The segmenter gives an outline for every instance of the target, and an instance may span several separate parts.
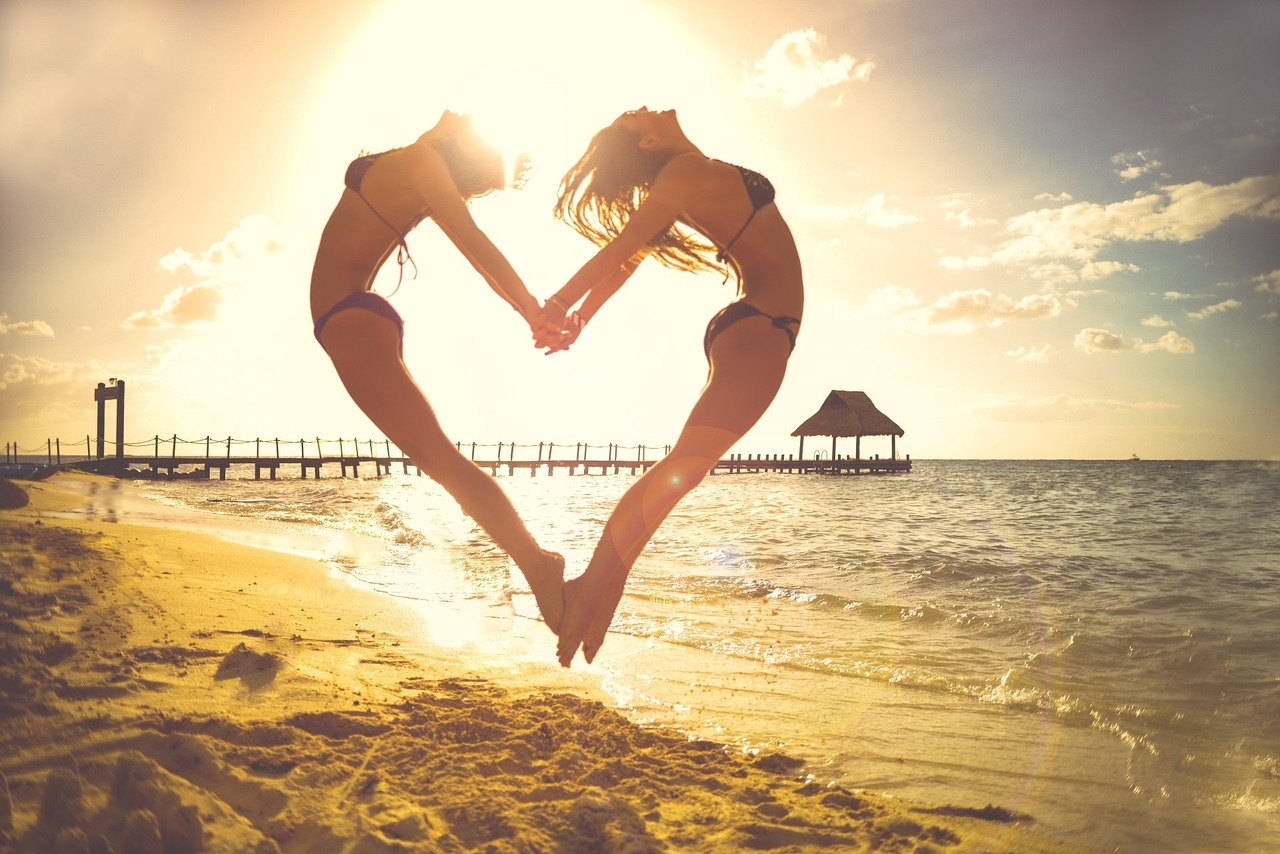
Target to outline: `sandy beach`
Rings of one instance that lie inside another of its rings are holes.
[[[61,475],[47,482],[20,483],[31,503],[0,513],[0,847],[19,852],[743,851],[1058,852],[1084,850],[1037,834],[1033,819],[1001,808],[920,804],[830,785],[785,754],[751,753],[628,721],[585,690],[553,691],[484,679],[456,667],[415,632],[416,614],[389,596],[350,585],[314,559],[258,549],[185,530],[63,515],[84,498],[59,486]]]

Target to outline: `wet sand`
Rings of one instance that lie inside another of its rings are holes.
[[[483,678],[422,638],[419,614],[384,594],[351,585],[314,558],[258,549],[182,528],[132,524],[127,511],[109,520],[68,515],[85,497],[59,486],[62,476],[26,484],[30,505],[0,512],[0,846],[19,852],[390,852],[394,851],[575,852],[719,851],[1064,852],[1085,850],[1036,834],[1034,820],[994,806],[981,809],[914,803],[826,784],[799,761],[782,754],[747,754],[724,745],[630,722],[564,675],[556,688]],[[553,647],[554,637],[531,622],[531,640]]]

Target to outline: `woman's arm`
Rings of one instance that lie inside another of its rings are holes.
[[[578,312],[584,324],[594,317],[599,310],[621,287],[631,276],[638,266],[639,261],[634,259],[626,262],[617,270],[589,290]]]
[[[548,299],[536,324],[535,342],[537,347],[548,347],[547,354],[566,349],[576,341],[585,325],[599,310],[610,297],[627,281],[638,266],[639,259],[632,259],[588,291],[580,308],[575,312],[571,312],[572,305],[565,304],[559,296]]]
[[[704,181],[704,167],[708,160],[700,154],[690,153],[675,157],[663,167],[646,198],[618,235],[605,245],[575,273],[559,291],[548,299],[548,306],[557,304],[567,311],[587,295],[601,289],[598,301],[592,300],[591,316],[630,277],[650,240],[670,227],[692,201]]]
[[[514,308],[531,324],[537,317],[540,307],[510,263],[487,235],[476,224],[441,155],[428,144],[422,143],[415,184],[431,217],[456,247],[497,294]]]

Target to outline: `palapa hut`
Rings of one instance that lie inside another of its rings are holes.
[[[832,460],[836,459],[836,441],[838,437],[855,437],[855,459],[860,459],[860,440],[862,436],[878,436],[887,435],[891,437],[891,459],[896,459],[896,438],[904,435],[903,429],[879,410],[864,392],[832,390],[819,410],[793,431],[791,435],[800,437],[799,457],[803,459],[804,436],[832,436]]]

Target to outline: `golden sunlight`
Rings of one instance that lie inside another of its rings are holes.
[[[709,98],[712,56],[639,0],[618,0],[604,13],[596,0],[551,0],[531,13],[529,5],[508,0],[484,0],[456,7],[403,0],[384,7],[355,33],[317,90],[311,127],[299,140],[297,203],[312,217],[330,208],[342,168],[358,151],[377,151],[411,142],[448,109],[473,115],[482,132],[512,161],[519,152],[530,156],[533,167],[524,192],[495,194],[474,204],[474,218],[520,272],[533,295],[544,299],[589,256],[591,245],[549,216],[559,176],[581,153],[592,134],[624,110],[642,105],[682,108],[714,125],[723,108]],[[556,378],[582,387],[607,383],[648,389],[653,383],[653,362],[633,357],[643,330],[671,325],[658,288],[642,283],[667,274],[651,269],[611,309],[575,355],[548,359],[538,354],[458,253],[449,251],[439,230],[420,227],[409,240],[425,274],[397,294],[397,303],[421,334],[406,336],[406,357],[416,365],[438,365],[463,356],[479,375],[502,376],[515,387],[537,387]],[[433,376],[429,394],[444,412],[476,411],[475,393],[461,378]],[[688,370],[687,385],[696,390],[704,378],[704,365],[690,358],[687,365],[666,366],[666,384]],[[660,436],[681,422],[690,397],[675,395],[680,412],[647,413],[661,423]],[[573,435],[588,411],[563,411],[566,434]],[[484,317],[482,324],[442,322],[440,317]],[[591,406],[573,399],[569,409]]]
[[[390,5],[355,37],[347,54],[339,59],[321,106],[321,137],[362,136],[361,147],[373,149],[399,144],[426,130],[444,108],[473,114],[488,137],[507,153],[528,152],[535,160],[559,163],[581,149],[591,134],[623,110],[645,103],[673,107],[692,80],[705,79],[706,70],[696,47],[639,0],[611,2],[605,15],[596,0],[552,0],[531,12],[529,5],[511,0],[485,0],[457,6],[404,0]],[[662,62],[644,62],[644,55],[664,57]]]

